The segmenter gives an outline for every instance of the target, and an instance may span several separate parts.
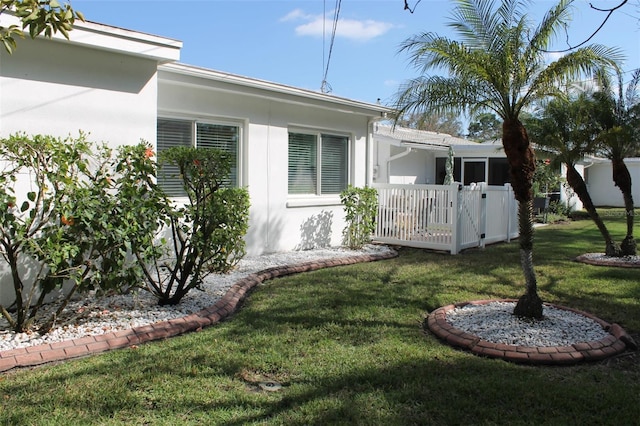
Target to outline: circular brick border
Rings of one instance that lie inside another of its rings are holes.
[[[156,340],[164,339],[193,331],[199,331],[204,327],[218,323],[227,318],[239,308],[240,304],[256,286],[267,280],[292,274],[317,270],[327,268],[388,259],[399,256],[396,251],[390,250],[383,253],[369,254],[312,261],[299,264],[273,267],[251,274],[239,280],[213,305],[198,312],[179,318],[125,330],[65,341],[22,348],[0,351],[0,372],[20,367],[28,367],[86,356],[111,350],[125,348]]]
[[[537,365],[570,365],[582,362],[602,360],[625,351],[627,347],[636,351],[637,345],[621,326],[617,324],[610,324],[588,313],[557,305],[545,304],[556,308],[571,311],[589,318],[600,324],[609,334],[602,340],[576,343],[570,346],[535,347],[510,345],[490,342],[452,326],[446,320],[446,315],[448,311],[471,304],[480,305],[497,301],[510,302],[515,302],[515,299],[501,299],[499,300],[485,300],[466,302],[444,306],[433,311],[427,318],[428,329],[441,339],[452,346],[467,350],[477,355],[493,358],[500,358],[512,362]]]
[[[628,262],[620,258],[613,258],[609,257],[608,260],[602,260],[595,258],[589,256],[594,254],[603,255],[605,253],[586,253],[575,258],[575,261],[596,266],[608,266],[612,267],[635,268],[640,268],[640,263],[634,262]]]

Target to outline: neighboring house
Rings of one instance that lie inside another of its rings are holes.
[[[502,146],[499,142],[493,143],[479,143],[441,133],[376,124],[374,132],[375,148],[373,161],[375,174],[374,181],[380,183],[422,184],[443,184],[446,171],[445,167],[450,145],[454,152],[454,180],[465,185],[476,182],[486,182],[490,185],[503,185],[509,181],[508,164]]]
[[[391,111],[385,107],[284,85],[177,63],[182,45],[179,41],[99,24],[87,22],[75,25],[69,41],[61,37],[19,40],[15,54],[0,53],[0,136],[5,137],[20,130],[28,134],[77,135],[79,130],[90,133],[90,140],[108,143],[113,146],[148,141],[160,150],[177,145],[213,146],[233,152],[235,158],[231,184],[248,188],[251,201],[249,230],[246,238],[248,255],[310,248],[340,244],[345,221],[339,194],[347,185],[364,186],[372,181],[373,124]],[[161,174],[158,182],[174,196],[182,196],[176,180]]]
[[[621,191],[614,184],[612,176],[612,168],[611,161],[607,159],[597,158],[593,158],[585,160],[584,173],[584,178],[593,201],[596,206],[624,207],[624,201]],[[632,195],[637,208],[640,204],[640,158],[629,158],[624,160],[630,173],[632,181]]]
[[[446,163],[450,146],[454,152],[454,164],[453,175],[454,181],[466,184],[485,182],[489,185],[502,186],[510,180],[507,159],[500,141],[479,143],[442,133],[390,126],[380,123],[374,126],[374,139],[375,145],[373,157],[374,182],[379,183],[406,184],[443,184],[446,173]],[[570,205],[577,209],[583,208],[581,202],[575,196],[569,199]],[[556,195],[565,203],[569,197],[565,190]],[[581,163],[577,168],[580,173],[583,167]]]

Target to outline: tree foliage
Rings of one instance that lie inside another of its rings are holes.
[[[622,73],[616,68],[617,85],[615,84],[606,69],[601,69],[596,72],[597,90],[591,94],[595,101],[595,107],[594,121],[600,126],[600,131],[597,137],[599,143],[597,152],[610,160],[612,165],[612,176],[614,183],[621,191],[625,207],[627,222],[627,234],[621,245],[623,255],[636,255],[637,245],[633,234],[634,222],[634,203],[632,195],[632,178],[624,160],[637,152],[640,146],[640,105],[638,91],[638,85],[640,81],[640,70],[636,70],[625,89],[623,84]]]
[[[440,114],[428,113],[420,114],[414,113],[397,120],[397,125],[404,127],[447,134],[454,136],[458,136],[462,134],[462,124],[458,115],[452,113]]]
[[[16,48],[16,38],[24,38],[26,32],[32,39],[41,34],[49,38],[54,34],[59,32],[67,39],[76,19],[85,20],[82,13],[73,9],[69,3],[62,4],[56,0],[0,0],[0,15],[4,13],[14,14],[20,21],[21,25],[0,26],[0,39],[6,51],[11,54]]]
[[[596,108],[596,102],[587,94],[583,92],[578,95],[565,98],[557,98],[543,103],[534,116],[527,119],[526,123],[533,141],[539,146],[546,148],[555,153],[557,161],[565,164],[567,182],[582,202],[585,209],[598,228],[605,241],[605,254],[612,256],[617,256],[621,255],[620,247],[614,240],[607,227],[594,204],[585,181],[576,168],[577,164],[586,156],[593,153],[597,147],[597,137],[600,131],[599,127],[594,119],[594,112]]]
[[[474,121],[470,122],[468,129],[468,138],[475,141],[481,142],[497,140],[501,138],[501,123],[494,113],[481,113],[476,116]]]

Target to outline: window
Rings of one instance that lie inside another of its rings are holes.
[[[489,158],[489,185],[503,185],[506,183],[510,182],[509,165],[506,158]]]
[[[482,160],[464,160],[463,175],[464,173],[463,184],[466,185],[470,185],[471,183],[475,183],[486,182],[485,170],[486,168],[486,161]]]
[[[231,172],[225,186],[238,186],[238,160],[240,133],[240,127],[232,124],[217,124],[175,119],[158,119],[157,126],[157,149],[159,153],[166,149],[176,146],[194,146],[198,148],[216,148],[229,153],[232,158]],[[177,166],[165,165],[158,170],[158,184],[166,191],[168,195],[176,197],[186,195],[182,185]]]
[[[298,133],[290,132],[288,147],[288,194],[306,194],[321,195],[338,194],[348,186],[349,138],[344,136],[315,133]]]

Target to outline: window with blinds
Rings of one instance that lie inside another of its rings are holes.
[[[238,146],[239,128],[237,126],[216,124],[196,123],[196,146],[199,148],[215,148],[230,154],[231,158],[231,170],[230,175],[226,181],[224,181],[224,186],[231,187],[237,186],[237,170]]]
[[[288,194],[306,194],[321,195],[338,194],[348,186],[348,138],[344,136],[338,136],[325,134],[297,133],[290,132],[289,136],[288,155]]]
[[[158,154],[164,150],[176,146],[192,146],[192,123],[188,121],[178,120],[159,119],[157,123],[157,148]],[[162,165],[158,170],[158,175],[157,177],[159,186],[171,197],[176,197],[187,196],[183,186],[182,181],[179,176],[179,170],[177,166],[173,165]]]
[[[158,153],[173,146],[194,146],[198,148],[216,148],[229,153],[232,160],[231,172],[224,186],[238,186],[238,161],[240,130],[239,126],[224,124],[214,124],[175,119],[158,119],[157,126],[157,147]],[[158,171],[158,184],[166,191],[169,196],[177,197],[186,196],[177,166],[169,165],[163,165]]]
[[[321,194],[339,194],[347,187],[348,181],[348,141],[347,137],[327,135],[322,134],[321,163]]]

